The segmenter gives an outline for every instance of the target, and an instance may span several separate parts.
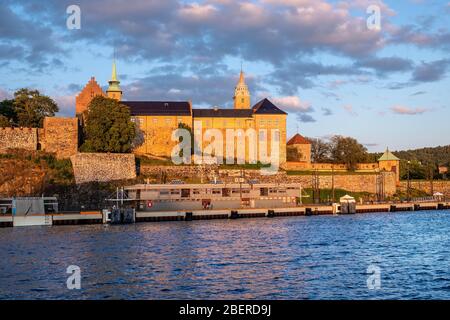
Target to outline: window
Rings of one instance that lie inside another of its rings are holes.
[[[260,122],[260,126],[265,126],[265,124],[266,124],[264,120],[261,120]]]
[[[265,131],[261,130],[259,132],[259,140],[261,141],[265,141],[266,139]]]
[[[167,125],[170,125],[172,123],[172,119],[170,118],[166,118],[165,121]]]
[[[280,140],[280,133],[279,131],[275,131],[274,134],[274,141],[275,141],[279,142]]]
[[[153,124],[157,124],[158,121],[157,118],[153,118]]]
[[[227,126],[227,122],[225,119],[223,122],[223,127],[226,127]]]

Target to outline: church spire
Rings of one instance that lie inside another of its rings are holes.
[[[117,71],[115,58],[114,58],[112,66],[112,74],[111,79],[109,82],[109,86],[106,92],[108,97],[120,101],[121,99],[122,91],[120,87],[120,81],[118,81],[117,75]]]
[[[250,94],[247,86],[245,82],[244,71],[243,73],[242,67],[242,63],[241,65],[241,69],[239,78],[239,82],[235,88],[234,101],[234,108],[237,109],[250,109]]]

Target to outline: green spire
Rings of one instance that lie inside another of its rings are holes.
[[[111,80],[113,81],[117,81],[117,75],[116,66],[116,62],[114,58],[113,62],[112,71],[112,76]]]
[[[116,62],[114,58],[112,68],[112,74],[111,79],[109,82],[109,86],[107,90],[107,92],[122,92],[122,91],[119,84],[120,84],[120,81],[117,80],[117,75]]]
[[[401,160],[389,151],[389,148],[387,148],[385,152],[378,160],[379,161],[398,161]]]

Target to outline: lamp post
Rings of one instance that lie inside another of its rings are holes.
[[[408,159],[407,164],[407,200],[410,201],[411,201],[410,190],[411,185],[410,184],[410,163],[411,163]]]
[[[335,201],[335,192],[334,177],[334,164],[332,164],[332,203],[336,202]]]

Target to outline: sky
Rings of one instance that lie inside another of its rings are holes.
[[[194,108],[232,108],[234,88],[242,65],[250,91],[253,104],[266,97],[288,113],[288,138],[298,132],[304,136],[325,139],[335,134],[354,137],[374,153],[389,147],[392,151],[450,144],[450,1],[402,0],[388,1],[366,0],[341,1],[321,0],[223,0],[191,1],[169,0],[0,0],[0,100],[11,98],[16,90],[24,87],[36,89],[53,98],[59,104],[61,116],[74,116],[75,97],[93,75],[104,89],[111,76],[111,64],[115,55],[124,100],[191,100]],[[66,10],[72,4],[80,7],[80,29],[67,28],[67,20],[72,14]],[[373,11],[366,12],[371,4],[380,9],[380,28],[373,28]]]

